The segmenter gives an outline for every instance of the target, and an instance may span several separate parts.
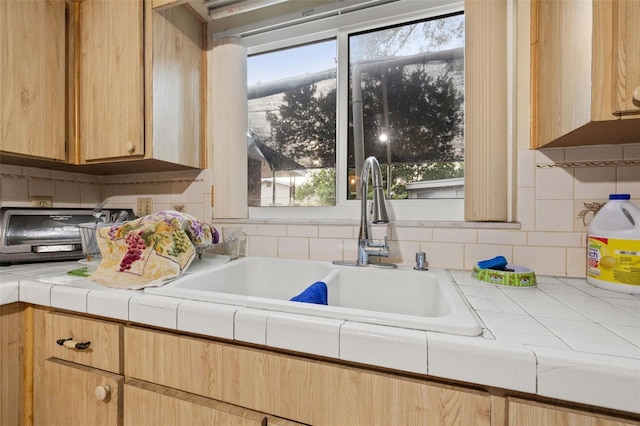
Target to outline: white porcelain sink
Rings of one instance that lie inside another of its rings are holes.
[[[328,262],[254,257],[246,257],[225,264],[187,274],[180,278],[161,287],[145,288],[146,293],[257,308],[261,309],[327,317],[376,324],[473,336],[481,334],[481,328],[447,272],[443,270],[416,271],[406,266],[393,270],[332,265]],[[328,290],[328,306],[288,301],[316,281],[326,282]]]

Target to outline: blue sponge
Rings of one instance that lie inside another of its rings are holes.
[[[491,259],[480,261],[477,264],[477,266],[482,269],[505,270],[507,265],[507,261],[505,257],[501,256],[497,256]]]
[[[327,298],[327,284],[321,281],[319,281],[312,284],[308,287],[300,294],[290,299],[290,301],[294,301],[301,302],[328,305]]]

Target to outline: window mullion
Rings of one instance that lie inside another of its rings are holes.
[[[337,127],[336,140],[336,205],[345,205],[352,204],[347,200],[348,196],[347,191],[348,167],[347,161],[348,143],[348,111],[350,107],[348,104],[349,76],[348,35],[346,32],[339,32],[337,36],[337,55],[338,59],[337,68],[338,77],[337,82],[337,88],[338,92],[337,101],[337,112],[336,123]]]

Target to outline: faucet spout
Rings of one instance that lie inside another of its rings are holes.
[[[355,262],[333,261],[334,264],[350,266],[369,266],[387,268],[396,268],[396,264],[378,262],[373,264],[369,262],[369,256],[384,257],[389,257],[389,247],[386,236],[383,243],[372,243],[371,236],[370,223],[368,219],[367,204],[368,186],[369,178],[371,178],[373,193],[371,223],[378,224],[383,224],[389,222],[382,185],[382,175],[379,163],[375,157],[371,156],[364,161],[360,178],[361,200],[361,207],[360,224],[358,240],[358,258]]]
[[[372,210],[373,210],[371,223],[378,224],[383,224],[389,222],[382,185],[382,175],[379,163],[375,157],[370,156],[364,162],[360,179],[361,195],[361,208],[359,238],[360,241],[369,241],[371,233],[368,218],[367,205],[368,187],[369,175],[371,178],[373,191]]]

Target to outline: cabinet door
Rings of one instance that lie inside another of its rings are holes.
[[[509,425],[549,426],[560,425],[609,426],[629,426],[637,423],[611,417],[599,415],[585,411],[571,410],[514,398],[509,398],[508,407]]]
[[[195,395],[159,386],[136,380],[131,380],[125,385],[124,414],[124,425],[136,426],[141,425],[168,426],[185,424],[194,425],[241,426],[263,426],[266,422],[266,416],[257,412]]]
[[[640,114],[640,53],[640,6],[640,2],[636,0],[620,0],[613,2],[614,56],[614,65],[616,86],[614,92],[614,112],[622,114]]]
[[[428,383],[376,372],[253,349],[131,327],[125,328],[125,363],[127,376],[196,394],[239,406],[308,424],[321,425],[461,425],[490,426],[491,407],[489,394],[481,391]],[[182,365],[189,365],[190,369],[178,368]]]
[[[86,162],[144,156],[144,91],[143,6],[142,0],[87,0],[80,3],[79,34],[79,134],[81,149],[81,158]]]
[[[27,0],[23,1],[0,1],[0,109],[0,152],[59,160],[65,160],[65,62],[66,58],[65,31],[65,0]]]
[[[0,425],[15,425],[20,424],[22,406],[22,394],[24,389],[22,375],[24,366],[23,357],[24,344],[22,334],[22,309],[18,303],[0,306]]]
[[[202,153],[201,147],[203,143],[202,112],[204,69],[202,41],[204,37],[203,25],[194,11],[186,4],[152,12],[153,76],[152,80],[153,94],[152,129],[146,133],[147,139],[151,135],[153,142],[153,158],[192,167],[202,167]]]
[[[124,380],[122,376],[65,361],[50,358],[45,363],[43,380],[35,385],[43,387],[45,397],[40,407],[36,405],[34,409],[42,411],[34,418],[40,420],[35,423],[49,426],[83,426],[122,425],[122,389]]]

